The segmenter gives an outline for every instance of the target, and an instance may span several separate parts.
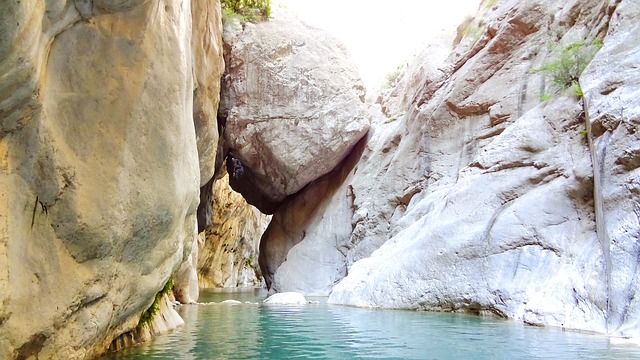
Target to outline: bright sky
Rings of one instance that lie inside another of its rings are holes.
[[[470,14],[474,14],[481,0],[327,0],[273,0],[275,7],[278,1],[294,12],[303,20],[311,25],[321,28],[331,33],[343,42],[349,50],[355,63],[359,67],[362,78],[371,92],[384,80],[385,75],[410,58],[427,41],[440,35],[445,28],[454,29]]]

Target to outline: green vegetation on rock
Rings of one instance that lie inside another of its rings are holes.
[[[154,317],[159,311],[160,302],[165,294],[169,294],[172,290],[174,284],[172,279],[169,279],[165,284],[163,288],[155,295],[154,301],[148,309],[143,312],[141,316],[138,325],[138,329],[150,325]]]
[[[231,18],[238,17],[243,22],[257,22],[268,19],[271,14],[271,0],[221,0],[223,20],[225,21]]]
[[[573,43],[563,48],[551,48],[550,58],[544,62],[539,71],[551,79],[554,93],[571,88],[574,95],[580,98],[582,97],[582,91],[579,84],[579,77],[600,48],[602,47],[602,42],[597,39],[589,43],[581,42]]]

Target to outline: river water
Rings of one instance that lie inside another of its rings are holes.
[[[258,290],[240,291],[202,291],[200,302],[220,302],[227,299],[243,301],[242,305],[226,305],[222,304],[181,306],[179,312],[187,324],[172,333],[158,337],[147,343],[102,357],[102,359],[285,359],[296,358],[319,359],[562,359],[640,359],[640,347],[631,345],[613,345],[605,336],[563,331],[557,328],[527,326],[513,321],[468,315],[391,310],[376,310],[327,305],[325,299],[319,299],[321,304],[301,306],[266,306],[255,304],[265,298],[265,291]]]

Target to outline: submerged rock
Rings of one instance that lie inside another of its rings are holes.
[[[225,300],[221,302],[221,304],[234,305],[240,305],[243,303],[237,300],[233,300],[231,299],[229,300]]]
[[[281,293],[277,293],[270,296],[262,302],[263,304],[272,305],[302,305],[310,303],[306,299],[303,294],[295,292],[283,292]]]
[[[230,21],[225,26],[224,33],[226,70],[223,81],[220,115],[225,124],[224,137],[233,160],[227,162],[231,186],[242,193],[248,202],[266,213],[272,213],[286,197],[299,191],[307,184],[332,170],[349,152],[368,130],[369,124],[364,105],[364,88],[354,65],[350,63],[344,47],[332,37],[322,31],[308,27],[278,8],[269,21],[253,25]]]

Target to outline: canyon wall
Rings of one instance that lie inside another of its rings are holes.
[[[213,175],[216,133],[201,128],[217,130],[216,121],[219,76],[222,71],[220,5],[218,1],[70,1],[5,1],[0,19],[0,119],[0,200],[0,358],[83,359],[104,352],[114,338],[135,328],[143,311],[151,305],[155,296],[194,249],[199,188]],[[176,288],[193,288],[191,275]],[[185,272],[195,275],[195,268]]]
[[[373,126],[371,138],[358,165],[340,189],[331,195],[330,205],[312,214],[320,220],[305,224],[299,233],[312,234],[294,245],[274,273],[290,274],[281,277],[276,290],[330,294],[329,303],[370,307],[403,308],[491,313],[529,323],[595,331],[621,337],[638,337],[637,273],[638,265],[638,207],[637,70],[634,66],[640,49],[637,34],[638,4],[632,1],[514,1],[482,2],[478,14],[446,42],[432,44],[406,73],[414,76],[400,80],[399,87],[372,109]],[[551,65],[566,55],[576,63],[603,46],[584,73],[568,74],[570,82],[559,86]],[[318,255],[318,246],[331,248],[336,257],[328,261],[346,266],[305,266]],[[295,222],[293,215],[279,222]]]
[[[220,288],[262,286],[262,277],[258,262],[258,253],[260,239],[272,216],[262,214],[254,207],[248,204],[240,194],[232,190],[228,182],[228,174],[213,184],[213,195],[211,199],[212,209],[212,224],[199,236],[199,251],[197,265],[199,286],[203,288]]]

